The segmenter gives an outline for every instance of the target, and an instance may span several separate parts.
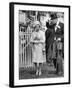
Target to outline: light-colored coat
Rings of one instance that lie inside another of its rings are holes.
[[[46,62],[45,57],[44,59],[43,51],[45,40],[45,33],[43,31],[39,30],[38,32],[33,31],[35,32],[33,32],[31,37],[32,47],[32,62],[35,63],[41,63]]]

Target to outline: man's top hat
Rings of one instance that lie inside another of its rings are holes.
[[[57,19],[57,17],[58,19],[57,14],[52,14],[50,15],[51,19],[52,20]]]
[[[54,28],[57,22],[56,18],[57,19],[58,18],[56,13],[54,13],[50,15],[51,19],[50,18],[50,23],[48,22],[46,22],[46,27],[48,28],[52,28],[50,29]]]

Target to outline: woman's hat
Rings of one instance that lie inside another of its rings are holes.
[[[39,21],[35,21],[34,24],[35,26],[38,25],[40,26],[40,22]]]

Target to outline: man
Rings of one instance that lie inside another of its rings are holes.
[[[56,14],[51,14],[51,19],[47,22],[46,23],[47,29],[45,33],[46,40],[45,45],[46,43],[46,60],[49,64],[50,62],[48,57],[49,55],[48,51],[49,52],[50,45],[52,48],[52,54],[51,52],[52,56],[53,57],[51,57],[53,61],[54,65],[54,66],[57,70],[57,65],[56,67],[57,63],[57,48],[56,44],[57,42],[56,41],[58,37],[59,37],[63,38],[64,30],[64,24],[58,21],[58,18]]]
[[[52,44],[54,40],[55,30],[54,30],[56,23],[52,23],[52,21],[55,17],[56,19],[56,17],[51,16],[50,20],[47,22],[46,21],[46,25],[47,29],[45,33],[46,41],[45,40],[46,47],[45,45],[46,53],[46,60],[49,64],[51,61],[50,62],[49,57],[50,53],[48,54],[49,51],[51,51],[52,47],[51,44],[52,46]],[[50,48],[51,46],[51,48],[50,50]]]

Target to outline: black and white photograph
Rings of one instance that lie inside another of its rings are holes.
[[[36,11],[27,11],[19,10],[19,79],[23,79],[40,78],[44,78],[59,77],[63,77],[64,75],[64,71],[62,70],[64,70],[63,66],[64,68],[64,13],[62,12],[52,12]]]
[[[37,5],[35,4],[21,4],[23,5],[16,3],[17,4],[12,3],[11,5],[13,5],[13,11],[11,12],[14,12],[13,16],[13,20],[11,24],[11,26],[14,21],[14,25],[12,29],[14,30],[14,60],[13,62],[14,66],[10,66],[14,68],[13,79],[14,86],[27,85],[41,85],[46,84],[69,83],[69,68],[69,52],[69,30],[70,32],[69,23],[69,6],[54,6],[38,4]],[[11,9],[12,11],[12,8]]]

